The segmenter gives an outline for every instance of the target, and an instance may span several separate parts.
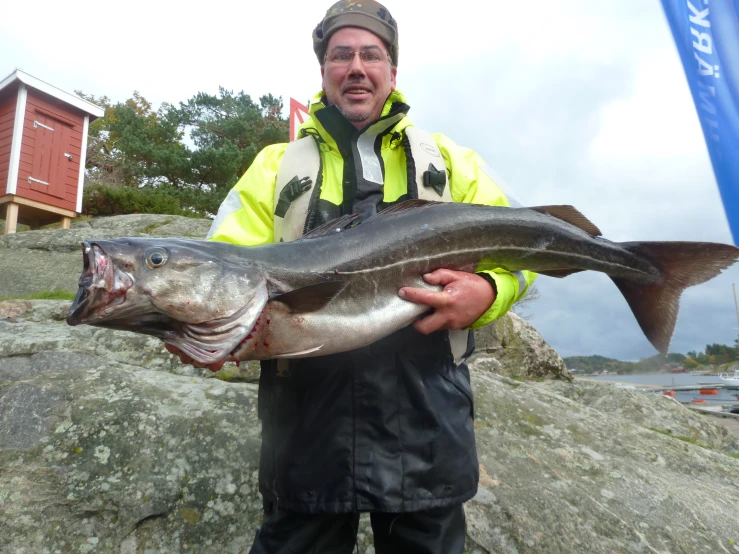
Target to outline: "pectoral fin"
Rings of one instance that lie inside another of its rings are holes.
[[[347,285],[347,281],[328,281],[320,283],[314,284],[299,288],[274,297],[270,300],[283,303],[289,307],[291,313],[307,313],[316,311],[321,309],[331,302]]]
[[[310,348],[302,351],[292,352],[281,354],[276,357],[281,358],[291,358],[304,357],[309,354],[320,351],[323,345],[321,345],[316,347]]]

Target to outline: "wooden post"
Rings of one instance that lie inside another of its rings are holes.
[[[62,216],[61,221],[61,227],[62,229],[69,230],[71,226],[71,219],[70,217]]]
[[[17,226],[18,211],[19,205],[13,202],[8,202],[6,210],[5,221],[4,234],[11,234],[16,232]]]

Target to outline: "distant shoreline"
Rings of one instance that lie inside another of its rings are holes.
[[[617,384],[625,384],[637,386],[641,388],[650,388],[661,389],[665,386],[646,384],[636,384],[632,382],[628,381],[614,380],[607,379],[602,379],[589,376],[575,376],[574,378],[576,381],[580,381],[596,383]]]

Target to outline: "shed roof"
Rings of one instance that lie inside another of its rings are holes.
[[[17,81],[43,92],[66,103],[75,107],[92,116],[91,120],[100,117],[104,116],[104,110],[98,106],[83,99],[77,96],[64,91],[29,74],[20,69],[17,69],[8,76],[0,81],[0,92],[4,89]]]

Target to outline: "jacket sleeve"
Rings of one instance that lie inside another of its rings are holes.
[[[486,165],[482,158],[472,150],[458,146],[447,137],[441,134],[432,135],[440,149],[449,173],[450,187],[453,201],[498,206],[510,206],[509,202],[502,191],[482,168]],[[493,305],[470,327],[474,329],[484,326],[505,314],[517,300],[522,299],[537,276],[528,270],[513,272],[497,267],[492,260],[482,260],[476,269],[476,273],[484,273],[495,283],[496,297]]]
[[[231,190],[221,205],[206,239],[248,246],[254,246],[274,242],[274,199],[277,174],[287,143],[268,146],[259,153],[252,164]]]

